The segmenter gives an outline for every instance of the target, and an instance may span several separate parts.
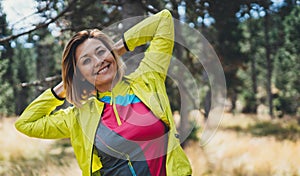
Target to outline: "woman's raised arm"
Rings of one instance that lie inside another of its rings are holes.
[[[140,65],[137,71],[140,73],[151,72],[156,71],[161,75],[163,79],[165,79],[172,55],[174,43],[174,28],[173,19],[171,13],[167,10],[162,10],[162,11],[152,16],[148,17],[141,22],[134,26],[124,33],[123,37],[125,48],[131,51],[136,47],[150,42],[149,46],[145,53],[145,56]]]

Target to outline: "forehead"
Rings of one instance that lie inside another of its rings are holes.
[[[103,42],[97,39],[92,38],[88,38],[90,39],[87,39],[76,48],[75,55],[76,59],[77,59],[86,55],[92,54],[96,51],[95,50],[103,48],[101,49],[107,49],[105,45],[104,46]]]

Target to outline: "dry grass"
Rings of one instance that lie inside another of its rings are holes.
[[[257,116],[255,115],[249,115],[243,114],[233,115],[229,113],[225,113],[223,114],[222,123],[221,122],[220,127],[224,128],[228,128],[238,126],[242,128],[245,128],[250,125],[255,124],[258,120]],[[262,118],[260,118],[261,121]],[[265,118],[264,118],[263,119],[267,119]]]
[[[64,140],[46,140],[31,138],[24,135],[16,131],[13,124],[14,124],[15,118],[1,118],[0,121],[0,173],[1,176],[13,176],[17,175],[24,176],[40,176],[53,175],[58,176],[73,175],[75,176],[81,173],[76,162],[72,149],[71,147],[66,148],[62,147],[61,143],[64,143]]]
[[[205,175],[214,176],[295,176],[300,175],[300,140],[291,141],[289,140],[278,140],[274,137],[254,137],[246,133],[238,133],[234,131],[226,130],[220,130],[224,128],[220,128],[205,146],[201,146],[201,142],[194,142],[190,143],[185,150],[193,166],[194,174],[192,175],[199,176]],[[226,127],[235,126],[239,124],[244,127],[245,127],[256,122],[252,119],[243,115],[239,116],[234,116],[226,114],[223,120],[222,127]]]
[[[31,138],[28,137],[18,132],[14,129],[13,123],[14,119],[12,118],[4,118],[2,119],[1,120],[0,127],[1,135],[0,142],[1,144],[0,149],[1,153],[0,154],[0,158],[1,160],[12,161],[22,159],[35,159],[40,160],[44,158],[46,154],[47,149],[49,148],[49,144],[51,144],[51,141],[46,140],[42,140]],[[40,146],[40,149],[36,149],[38,148],[35,146]]]
[[[225,114],[221,126],[206,145],[202,146],[201,141],[197,142],[188,142],[185,150],[192,164],[194,176],[275,176],[300,176],[300,140],[277,140],[275,136],[269,137],[254,137],[250,134],[244,132],[240,133],[232,130],[227,130],[228,127],[239,126],[245,128],[249,125],[254,124],[262,120],[254,116]],[[7,176],[19,175],[30,176],[43,176],[50,175],[61,176],[70,175],[79,176],[81,173],[76,162],[72,149],[68,144],[68,140],[43,140],[30,138],[21,134],[15,130],[13,124],[15,118],[5,118],[0,121],[0,176]]]

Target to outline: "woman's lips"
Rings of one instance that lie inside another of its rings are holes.
[[[97,75],[104,74],[108,71],[110,64],[106,66],[101,69],[96,73]]]

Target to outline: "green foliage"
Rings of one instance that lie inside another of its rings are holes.
[[[35,81],[37,79],[36,72],[36,56],[35,49],[33,48],[25,48],[22,43],[16,42],[15,51],[13,58],[13,65],[14,75],[13,73],[12,78],[14,81],[14,92],[15,114],[20,114],[32,100],[33,98],[37,96],[35,87],[22,87],[21,84],[22,83]]]
[[[283,139],[288,139],[293,140],[299,138],[300,134],[300,126],[294,123],[288,124],[285,125],[281,123],[271,122],[259,122],[250,126],[245,130],[256,136],[274,136],[278,139],[285,140]]]
[[[8,115],[13,113],[14,112],[14,108],[13,81],[11,78],[13,74],[12,62],[11,58],[13,54],[13,51],[11,47],[11,42],[7,41],[5,42],[1,42],[0,45],[0,78],[1,76],[0,85],[0,116],[3,115]],[[0,37],[8,35],[12,34],[11,33],[11,32],[7,27],[6,14],[2,12],[1,2],[0,4]]]
[[[241,87],[239,87],[240,91],[239,98],[237,98],[243,102],[243,112],[248,113],[255,113],[258,105],[257,94],[258,85],[265,85],[265,75],[266,73],[264,55],[265,54],[263,46],[264,46],[263,33],[261,26],[262,26],[262,19],[248,19],[248,20],[240,23],[239,26],[240,30],[242,31],[243,39],[238,42],[241,48],[241,52],[242,52],[245,58],[246,63],[238,70],[238,78],[241,79],[242,83]]]
[[[5,79],[0,79],[0,116],[1,117],[2,115],[5,116],[14,112],[14,108],[13,103],[10,102],[13,100],[13,90],[11,86],[8,81],[4,80]],[[6,73],[8,66],[8,60],[0,60],[0,77],[2,78],[5,73]]]
[[[270,136],[274,137],[279,140],[295,140],[299,139],[300,135],[300,128],[299,124],[295,121],[287,121],[281,120],[283,121],[257,121],[257,122],[247,126],[248,127],[242,127],[237,125],[225,128],[231,130],[242,133],[248,133],[254,136],[262,137],[263,136]]]
[[[228,97],[234,102],[239,91],[238,87],[242,85],[241,81],[236,75],[239,68],[242,67],[245,61],[246,57],[244,57],[240,47],[237,43],[243,38],[242,33],[239,27],[239,22],[236,14],[239,10],[240,6],[245,2],[239,1],[232,1],[228,0],[222,1],[218,1],[206,0],[203,5],[207,10],[210,16],[214,19],[215,23],[212,24],[216,31],[216,40],[212,42],[214,42],[215,49],[220,59],[223,66],[226,79],[227,91]],[[233,109],[235,105],[233,102]]]
[[[239,96],[245,104],[246,109],[253,107],[254,102],[266,104],[266,97],[259,88],[264,88],[267,83],[267,79],[266,45],[269,45],[270,51],[272,73],[272,96],[275,109],[281,115],[286,114],[295,114],[299,108],[299,87],[300,83],[299,78],[300,61],[298,56],[300,51],[298,46],[300,36],[299,27],[300,22],[299,13],[299,6],[296,6],[287,2],[284,7],[269,12],[269,29],[268,33],[269,39],[269,43],[265,44],[264,22],[264,18],[250,18],[240,24],[240,28],[242,29],[244,38],[240,43],[242,51],[249,60],[249,63],[245,65],[246,67],[239,70],[239,76],[242,80],[243,84],[241,93]],[[267,4],[261,4],[266,8],[271,8],[264,5]]]
[[[292,1],[286,0],[283,7],[272,7],[272,1],[245,1],[241,0],[233,1],[229,0],[219,1],[208,0],[194,1],[147,1],[141,1],[141,11],[148,12],[147,7],[153,7],[159,10],[168,7],[177,18],[178,16],[178,6],[185,5],[186,12],[182,19],[196,29],[201,31],[211,43],[220,58],[225,72],[229,97],[233,100],[237,97],[244,102],[244,112],[254,112],[258,103],[264,103],[265,94],[261,102],[257,100],[259,92],[255,89],[262,87],[265,89],[267,71],[266,66],[265,52],[264,23],[263,14],[253,18],[253,13],[258,13],[269,10],[270,20],[269,32],[271,53],[272,65],[274,69],[272,73],[273,78],[272,82],[279,91],[274,100],[275,108],[285,113],[294,114],[299,110],[300,94],[300,62],[299,58],[300,48],[300,14],[299,6]],[[116,1],[79,0],[69,8],[67,13],[50,26],[56,26],[61,32],[59,36],[52,36],[50,28],[40,29],[30,34],[27,42],[33,43],[33,48],[25,48],[17,42],[13,53],[10,47],[11,41],[5,44],[6,52],[1,51],[1,73],[3,78],[0,82],[2,85],[0,98],[2,107],[5,99],[7,99],[5,105],[11,109],[4,111],[8,113],[12,111],[19,113],[23,107],[12,99],[12,95],[17,96],[25,105],[37,95],[32,92],[38,88],[23,89],[18,86],[21,82],[28,82],[47,77],[60,74],[60,63],[63,46],[74,32],[88,28],[97,28],[102,29],[123,18],[125,5],[132,1],[122,1],[123,5]],[[193,62],[193,56],[184,50],[175,47],[174,53],[191,72],[198,82],[202,85],[200,92],[203,99],[208,86],[203,77],[203,68]],[[71,1],[61,0],[36,0],[38,12],[43,19],[49,19],[58,14],[69,5]],[[167,90],[170,95],[171,104],[174,109],[179,109],[177,81],[167,80]],[[5,36],[11,33],[6,24],[5,15],[0,7],[1,21],[1,34]],[[126,14],[130,15],[138,9],[126,9]],[[184,40],[193,40],[193,36],[189,36]],[[50,85],[41,85],[41,90]],[[251,68],[251,62],[255,65],[255,69]],[[211,20],[208,25],[205,20]],[[38,39],[33,39],[36,35]],[[184,86],[189,87],[189,83]]]
[[[248,127],[248,129],[253,135],[262,136],[273,135],[284,134],[281,132],[286,132],[286,130],[282,128],[280,128],[282,127],[278,124],[267,122],[260,122],[256,124]]]
[[[35,41],[36,49],[35,47],[36,57],[36,66],[37,78],[40,80],[50,76],[59,75],[61,72],[61,63],[63,46],[59,44],[59,40],[54,38],[47,30],[40,30],[38,34],[40,36],[39,40]]]
[[[251,91],[242,91],[240,96],[241,96],[244,103],[244,107],[242,111],[245,113],[249,113],[256,112],[257,104],[256,94],[255,94]]]
[[[278,50],[275,61],[275,71],[276,77],[275,81],[276,87],[280,90],[279,95],[277,99],[277,107],[281,110],[286,113],[292,114],[296,114],[297,110],[300,106],[300,71],[299,73],[300,67],[300,59],[299,55],[300,51],[300,30],[299,32],[300,24],[300,7],[296,6],[292,12],[286,17],[283,23],[284,25],[284,30],[285,38],[284,42],[283,47]]]

